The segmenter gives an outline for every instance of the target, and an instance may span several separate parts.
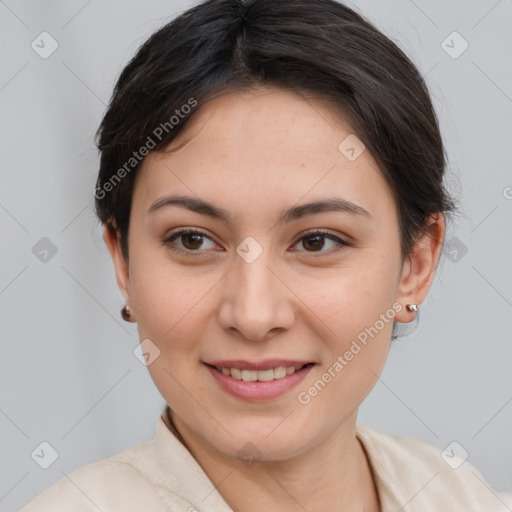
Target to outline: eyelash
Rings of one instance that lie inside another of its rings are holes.
[[[320,257],[324,253],[330,254],[339,252],[345,247],[351,246],[350,244],[327,231],[313,230],[302,235],[293,245],[295,245],[302,240],[316,236],[318,236],[329,239],[338,243],[340,246],[328,251],[304,251],[310,253],[314,257]],[[203,236],[213,241],[206,233],[196,229],[183,229],[174,233],[163,240],[164,245],[171,250],[178,253],[194,256],[202,256],[200,249],[196,251],[180,249],[171,244],[175,239],[185,234],[194,234]]]

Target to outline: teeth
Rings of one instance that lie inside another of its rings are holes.
[[[264,381],[270,381],[274,379],[274,371],[273,369],[269,369],[269,370],[254,372],[256,378],[253,380]],[[243,374],[242,375],[243,379],[246,380]]]
[[[241,375],[242,380],[248,382],[258,381],[258,373],[260,373],[260,372],[248,370],[242,370]]]
[[[273,378],[277,379],[285,377],[287,374],[287,369],[284,367],[278,367],[273,370],[273,374],[274,374]],[[295,369],[296,368],[291,367],[290,369],[290,373],[294,373]]]
[[[262,381],[269,381],[283,378],[294,373],[302,367],[280,367],[260,371],[248,370],[241,370],[236,368],[216,367],[218,371],[227,376],[231,376],[237,380],[242,380],[246,382]]]

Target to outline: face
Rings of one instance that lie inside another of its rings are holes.
[[[397,210],[391,192],[370,152],[354,145],[354,130],[330,105],[276,88],[228,93],[201,106],[172,147],[184,146],[175,151],[149,154],[139,171],[134,188],[129,231],[129,265],[125,266],[117,248],[110,244],[119,285],[136,316],[141,341],[149,338],[154,359],[148,367],[151,377],[173,412],[176,424],[227,456],[234,456],[248,441],[257,446],[264,460],[282,460],[304,453],[329,437],[340,425],[354,423],[358,407],[377,380],[389,351],[393,320],[408,322],[415,316],[405,310],[405,303],[419,303],[430,283],[420,289],[414,285],[432,269],[401,263]],[[178,195],[210,203],[226,217],[207,215],[207,208],[193,210],[163,199]],[[336,200],[340,208],[300,208],[304,204]]]

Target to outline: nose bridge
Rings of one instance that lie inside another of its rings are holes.
[[[275,270],[270,270],[273,266],[271,252],[267,248],[254,258],[245,258],[244,254],[249,254],[254,247],[240,256],[238,255],[230,272],[226,283],[221,315],[222,325],[227,329],[234,328],[239,331],[244,338],[255,340],[264,338],[269,331],[276,328],[288,327],[293,318],[293,314],[290,303],[287,299],[286,287],[275,274]],[[237,253],[244,245],[240,244]]]
[[[274,299],[275,280],[276,278],[269,268],[271,264],[269,251],[265,251],[252,262],[248,262],[241,257],[235,264],[234,272],[236,276],[234,279],[237,290],[237,303],[247,302],[254,307],[253,301],[263,301],[267,303]]]

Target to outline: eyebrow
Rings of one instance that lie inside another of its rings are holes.
[[[280,224],[290,222],[311,215],[328,212],[343,212],[363,217],[371,218],[371,214],[362,207],[354,203],[344,199],[335,197],[325,199],[295,206],[283,211],[280,216],[277,223]],[[171,195],[156,200],[150,207],[147,213],[152,214],[166,207],[173,206],[187,209],[200,214],[228,223],[231,221],[232,217],[230,213],[223,209],[211,203],[201,199],[183,195]]]

